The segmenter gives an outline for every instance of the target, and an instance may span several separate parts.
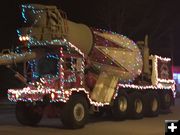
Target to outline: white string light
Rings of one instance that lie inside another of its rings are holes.
[[[93,101],[90,96],[90,95],[89,91],[84,88],[74,88],[66,89],[65,87],[65,83],[69,82],[73,78],[65,80],[64,77],[65,77],[64,68],[62,64],[60,64],[64,62],[63,46],[66,46],[68,48],[74,49],[77,53],[81,55],[82,61],[81,68],[81,72],[84,73],[85,61],[85,56],[83,52],[78,48],[76,46],[69,42],[65,39],[60,40],[58,39],[50,41],[39,41],[28,35],[25,36],[21,34],[20,30],[16,30],[20,41],[28,41],[28,45],[27,46],[29,50],[29,54],[30,53],[32,52],[31,47],[34,46],[42,46],[59,45],[60,47],[60,51],[59,49],[60,56],[55,56],[51,54],[46,57],[51,58],[58,59],[60,62],[57,64],[58,70],[57,76],[60,82],[60,88],[58,89],[52,88],[53,86],[46,86],[47,82],[49,82],[53,85],[53,83],[51,83],[52,79],[51,77],[47,77],[51,80],[47,80],[44,78],[40,78],[40,82],[30,83],[30,86],[27,87],[22,89],[9,89],[8,92],[8,96],[9,100],[16,102],[19,101],[31,101],[29,102],[38,101],[43,101],[43,97],[48,94],[52,95],[51,96],[50,102],[62,102],[66,103],[74,92],[84,92],[87,96],[88,99],[90,103],[91,104],[95,106],[102,106],[111,104],[105,102],[105,103]],[[144,86],[132,84],[123,84],[121,83],[117,84],[117,88],[113,98],[115,98],[120,88],[129,88],[137,90],[147,90],[151,89],[155,90],[162,89],[170,89],[174,91],[175,89],[175,84],[174,80],[168,79],[162,79],[158,78],[158,65],[157,63],[158,59],[162,61],[166,61],[167,62],[171,60],[170,58],[163,58],[159,56],[156,55],[151,57],[155,60],[155,75],[153,79],[155,80],[155,85],[148,85]],[[113,37],[106,34],[109,33],[119,36],[122,39],[120,43],[125,46],[129,49],[137,48],[136,44],[132,41],[129,41],[127,37],[118,34],[113,32],[108,32],[104,30],[98,29],[97,29],[93,31],[96,36],[97,36],[99,31],[105,32],[103,34],[103,36],[107,38],[112,39]],[[28,5],[22,5],[22,16],[24,20],[25,23],[27,23],[28,19],[26,15],[25,9],[31,9],[34,14],[39,14],[43,12],[43,10],[35,10],[34,6]],[[141,60],[142,60],[141,55],[138,55],[137,59],[137,64],[131,65],[131,69],[132,67],[134,72],[135,70],[133,69],[138,69],[138,75],[140,74],[142,69],[141,68],[142,65],[138,65]],[[39,77],[37,73],[36,73],[34,69],[36,67],[36,63],[34,59],[33,61],[29,62],[33,76],[35,78]],[[0,56],[0,59],[13,59],[9,56],[3,55],[4,56]],[[104,40],[106,41],[105,47],[106,45],[106,50],[108,50],[108,40]],[[82,87],[83,85],[83,78],[81,75],[81,81],[80,83]],[[114,58],[111,62],[110,60],[110,65],[114,65]],[[131,82],[135,78],[135,75],[132,71],[132,76],[133,74],[134,78],[128,82]],[[107,57],[105,56],[103,60],[104,61],[106,61]],[[35,20],[34,24],[37,23],[38,20]],[[131,47],[130,48],[130,44],[135,45]],[[128,66],[130,66],[131,62],[130,61]],[[167,83],[163,85],[162,83]],[[21,54],[16,54],[19,55],[23,55]],[[72,65],[72,60],[71,63]]]

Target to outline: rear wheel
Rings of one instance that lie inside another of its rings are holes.
[[[31,104],[33,103],[17,102],[16,107],[16,117],[19,123],[24,124],[22,125],[34,126],[38,124],[42,118],[42,107],[35,105]]]
[[[131,97],[130,104],[129,115],[130,117],[135,119],[139,119],[143,118],[144,108],[144,103],[143,99],[142,94],[138,92],[133,92],[135,93],[131,93],[129,96]]]
[[[128,111],[129,107],[129,98],[126,92],[124,91],[120,91],[114,102],[113,108],[112,109],[112,113],[113,117],[117,120],[122,120],[126,118],[127,116]]]
[[[160,103],[159,98],[157,92],[154,91],[150,91],[144,95],[145,107],[145,113],[144,111],[145,116],[147,116],[154,117],[159,115],[160,107]]]
[[[161,95],[160,96],[161,108],[164,110],[169,110],[171,106],[173,103],[173,94],[171,90],[164,90],[160,93]]]
[[[75,129],[80,128],[81,128],[86,124],[88,115],[88,106],[87,101],[85,97],[80,95],[73,95],[70,99],[66,104],[63,109],[62,115],[61,118],[63,125],[67,128]]]

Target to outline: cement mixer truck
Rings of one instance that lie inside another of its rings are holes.
[[[139,119],[148,116],[154,117],[159,115],[161,110],[169,110],[174,103],[175,93],[175,84],[172,78],[171,63],[171,59],[149,54],[148,41],[148,37],[143,41],[136,43],[124,36],[116,33],[89,27],[83,24],[76,23],[68,20],[65,14],[55,6],[32,4],[22,5],[22,17],[24,21],[23,27],[16,30],[22,45],[16,47],[15,53],[20,56],[28,53],[29,58],[21,61],[17,57],[13,61],[23,62],[24,68],[24,77],[26,78],[25,87],[21,89],[8,89],[8,99],[16,103],[16,118],[21,124],[33,126],[38,124],[44,115],[50,117],[59,117],[65,127],[74,129],[83,127],[86,123],[90,114],[97,116],[108,114],[115,120],[122,120],[128,118]],[[0,58],[0,62],[9,61],[10,57],[4,57],[3,54]]]

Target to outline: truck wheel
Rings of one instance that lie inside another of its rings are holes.
[[[130,100],[130,104],[129,113],[128,113],[130,118],[136,119],[140,119],[143,118],[144,110],[144,103],[143,98],[141,93],[137,92],[134,92],[129,95],[131,97]]]
[[[38,124],[42,118],[42,109],[39,113],[38,111],[40,111],[36,109],[38,109],[38,107],[33,105],[32,103],[18,102],[17,101],[15,113],[16,113],[16,119],[17,119],[19,123],[24,124],[22,125],[34,126]]]
[[[86,124],[89,111],[88,113],[88,105],[87,101],[85,97],[80,95],[73,95],[65,105],[62,112],[61,118],[63,125],[67,128],[75,129],[84,127],[85,123]]]
[[[124,91],[120,91],[118,94],[118,95],[115,100],[114,103],[112,110],[112,114],[116,121],[117,120],[122,120],[126,118],[127,116],[128,111],[129,107],[129,98],[126,92]]]
[[[160,107],[160,103],[158,95],[158,93],[154,91],[151,91],[147,93],[144,95],[145,109],[145,113],[144,111],[145,116],[154,117],[159,115]]]
[[[160,93],[161,95],[160,96],[161,108],[164,110],[169,110],[171,105],[173,104],[173,95],[171,90],[164,90]]]

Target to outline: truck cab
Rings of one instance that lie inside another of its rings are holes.
[[[29,99],[34,101],[43,100],[44,96],[46,95],[50,95],[50,99],[49,100],[53,102],[60,100],[66,101],[67,100],[65,99],[69,97],[68,93],[69,95],[68,89],[75,88],[82,88],[84,84],[84,78],[83,74],[84,70],[84,63],[83,65],[84,60],[83,56],[77,51],[73,48],[69,46],[53,45],[49,45],[45,46],[31,46],[31,53],[35,53],[36,57],[35,59],[24,62],[24,75],[27,79],[27,87],[21,90],[21,92],[18,90],[10,90],[9,93],[9,99],[12,100],[27,100]],[[27,92],[28,87],[29,88],[36,90],[36,92],[29,91]],[[67,94],[62,96],[61,94],[66,94],[62,92],[62,91],[66,91],[66,93]],[[25,47],[21,49],[27,51],[27,47]],[[36,94],[37,92],[39,96],[32,96]],[[30,92],[32,97],[31,99],[29,96]]]

